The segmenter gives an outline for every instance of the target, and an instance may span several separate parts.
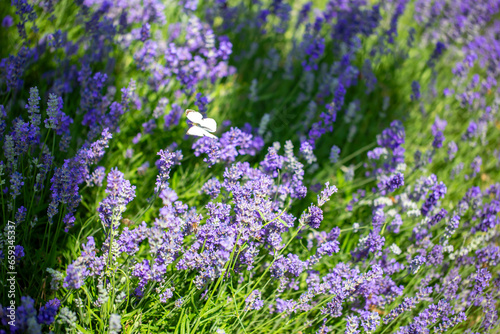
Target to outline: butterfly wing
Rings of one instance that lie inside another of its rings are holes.
[[[210,132],[215,132],[216,130],[217,124],[215,120],[210,118],[204,118],[197,124],[206,130]]]
[[[186,134],[200,137],[206,136],[207,137],[217,139],[217,137],[204,129],[200,127],[196,126],[191,126],[193,127],[189,128]]]
[[[196,124],[199,124],[201,121],[202,123],[203,118],[202,114],[198,112],[191,109],[187,109],[186,112],[186,117],[192,122]]]

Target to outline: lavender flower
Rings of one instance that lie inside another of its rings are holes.
[[[170,172],[171,168],[175,163],[175,154],[167,150],[160,150],[157,154],[161,158],[157,161],[156,165],[159,171],[158,175],[156,179],[156,186],[155,190],[158,194],[164,188],[168,187],[168,181],[167,181],[170,177]]]
[[[411,85],[412,91],[411,97],[410,95],[412,101],[416,101],[420,99],[421,96],[420,91],[420,85],[417,81],[413,81]]]
[[[432,145],[433,147],[437,149],[442,147],[443,146],[444,138],[445,140],[443,133],[440,131],[438,131],[435,135]]]
[[[452,141],[448,143],[448,160],[452,161],[456,155],[458,148],[455,142],[453,141]]]
[[[63,307],[58,315],[58,323],[63,324],[67,326],[72,329],[76,329],[77,319],[77,318],[76,314],[66,307]]]
[[[45,120],[45,124],[46,128],[51,129],[56,129],[58,124],[58,117],[60,112],[59,105],[59,100],[57,96],[53,94],[49,94],[49,98],[47,111],[47,115],[49,118]]]
[[[245,300],[245,310],[259,310],[263,307],[264,303],[261,299],[261,293],[259,290],[255,290],[250,293],[250,294]]]
[[[301,155],[305,158],[308,164],[312,164],[317,161],[317,159],[313,152],[313,148],[311,144],[307,141],[303,141],[301,144],[300,151]]]
[[[201,92],[196,94],[196,99],[195,104],[198,108],[200,113],[206,115],[207,110],[207,106],[209,102],[207,97],[202,96]]]
[[[426,259],[424,256],[418,255],[409,263],[408,272],[413,275],[419,270],[422,265],[426,263]]]
[[[375,331],[380,322],[380,316],[377,312],[359,311],[360,315],[361,323],[362,326],[366,332],[371,332]]]
[[[28,100],[28,104],[24,107],[28,110],[30,122],[35,128],[38,128],[40,124],[41,120],[39,102],[41,99],[39,95],[38,88],[33,86],[30,90],[30,97]]]
[[[106,192],[108,195],[100,204],[97,210],[99,212],[99,216],[101,220],[106,227],[115,229],[119,226],[119,222],[122,218],[122,214],[125,210],[127,205],[135,196],[135,186],[132,186],[129,181],[124,178],[124,174],[120,172],[116,167],[110,171],[107,177],[107,185]]]
[[[15,217],[15,221],[16,225],[18,225],[22,223],[25,219],[26,218],[27,210],[24,206],[21,206],[16,213]]]
[[[47,325],[51,325],[54,321],[56,315],[61,303],[59,299],[55,298],[46,303],[42,308],[40,308],[37,318],[38,323]]]
[[[480,304],[483,299],[482,295],[485,288],[489,286],[489,282],[492,277],[491,273],[485,268],[476,270],[478,271],[474,275],[473,273],[475,284],[468,298],[468,300],[476,305],[480,305]]]
[[[57,291],[60,287],[60,282],[64,280],[64,278],[63,274],[51,268],[47,268],[46,270],[50,275],[52,277],[51,281],[50,286],[51,289]]]
[[[480,171],[482,163],[482,159],[480,156],[476,156],[472,162],[471,165],[472,172],[473,171],[471,176],[472,178],[476,176]]]
[[[304,211],[301,216],[300,221],[303,224],[307,224],[311,227],[317,229],[320,225],[323,219],[323,211],[318,207],[314,205],[311,205],[308,210],[308,212]]]
[[[150,38],[150,25],[149,23],[145,23],[141,28],[140,34],[141,36],[140,40],[143,42]]]
[[[420,302],[424,300],[429,296],[433,289],[429,287],[425,288],[421,288],[415,297],[405,297],[402,303],[394,309],[390,311],[388,315],[383,318],[384,324],[388,324],[399,316],[403,313],[412,309]]]
[[[346,327],[345,334],[357,334],[361,333],[358,329],[360,320],[359,319],[357,316],[353,315],[348,315],[347,318],[347,322]]]
[[[337,187],[333,185],[331,186],[330,187],[329,182],[326,182],[325,184],[325,188],[326,189],[322,190],[321,195],[319,195],[317,196],[318,204],[319,207],[323,206],[325,203],[329,201],[331,196],[338,191]]]
[[[24,183],[22,174],[16,171],[11,174],[10,185],[10,193],[13,199],[14,199],[21,194],[21,187],[24,186]]]
[[[341,150],[335,145],[333,145],[331,149],[329,158],[331,163],[333,164],[337,163]]]
[[[67,268],[67,272],[66,270],[67,275],[64,280],[63,286],[64,288],[79,289],[84,284],[83,277],[83,268],[70,264]]]
[[[385,190],[389,192],[393,192],[404,185],[404,175],[401,173],[397,173],[388,177],[384,175],[381,179],[381,180],[377,186],[380,190]]]
[[[443,198],[447,191],[447,188],[442,181],[441,183],[437,184],[430,189],[433,191],[428,197],[423,205],[421,209],[421,212],[423,216],[427,216],[428,214],[434,207],[438,203],[439,199]]]
[[[484,306],[483,305],[484,313],[484,320],[481,327],[485,329],[483,330],[488,330],[494,327],[498,322],[498,313],[496,307],[495,308],[496,301],[494,297],[493,293],[490,293],[486,295],[486,302]],[[462,316],[462,317],[454,321],[452,321],[452,325],[457,323],[465,320],[465,316]]]
[[[173,297],[173,290],[175,289],[171,288],[172,289],[168,288],[170,289],[165,289],[165,291],[160,294],[160,300],[162,303],[166,303],[168,299],[169,299]]]
[[[211,178],[213,179],[210,179],[202,186],[201,191],[208,195],[213,199],[217,198],[220,193],[221,185],[219,181],[215,178]]]
[[[25,256],[24,247],[20,245],[16,245],[15,247],[14,254],[16,261],[16,263],[19,263],[20,259]]]
[[[451,318],[447,317],[443,317],[442,322],[438,324],[435,328],[435,332],[438,333],[444,333],[448,331],[448,329],[451,329],[455,327],[460,323],[465,321],[467,318],[466,314],[463,312],[459,312],[459,313],[451,317]]]
[[[9,15],[7,15],[3,18],[2,23],[2,27],[5,28],[10,28],[13,24],[13,18]]]
[[[122,327],[121,322],[121,316],[117,314],[111,314],[109,320],[109,333],[112,334],[118,334],[121,330]]]
[[[413,319],[411,324],[407,326],[402,327],[401,326],[397,332],[399,334],[421,332],[426,331],[426,327],[433,324],[443,317],[445,317],[451,313],[451,307],[446,300],[440,300],[437,305],[432,304]]]

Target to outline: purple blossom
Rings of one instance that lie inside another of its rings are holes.
[[[431,294],[433,289],[429,287],[425,288],[421,288],[414,297],[405,297],[402,303],[398,305],[395,309],[391,310],[384,318],[383,320],[386,325],[394,320],[403,313],[411,310],[420,302],[424,300]]]
[[[38,129],[39,126],[41,121],[39,102],[41,99],[39,95],[38,88],[33,86],[30,90],[30,97],[28,100],[28,104],[24,108],[28,109],[29,117],[31,125]]]
[[[364,238],[360,239],[358,245],[355,250],[351,252],[351,254],[354,260],[358,261],[367,257],[371,253],[375,253],[381,250],[385,243],[385,237],[381,236],[375,231],[371,230],[368,235]]]
[[[142,124],[142,126],[144,130],[144,134],[149,134],[153,133],[154,129],[156,129],[157,126],[155,118],[150,120]]]
[[[144,222],[136,228],[130,231],[128,227],[124,228],[122,232],[118,237],[116,241],[119,247],[120,252],[124,252],[130,255],[133,255],[139,251],[139,244],[146,238],[147,234],[147,227]]]
[[[183,112],[182,107],[177,104],[173,103],[175,104],[172,104],[172,108],[169,113],[164,116],[164,124],[165,128],[170,128],[170,127],[178,125]]]
[[[451,162],[453,160],[456,155],[458,148],[455,142],[453,141],[452,141],[448,143],[448,158]]]
[[[259,310],[263,307],[264,303],[261,299],[261,293],[259,290],[255,290],[250,293],[250,294],[245,300],[245,310]]]
[[[444,138],[445,140],[443,133],[440,131],[438,131],[435,135],[432,145],[433,145],[433,147],[437,149],[442,147],[443,146]]]
[[[407,0],[404,0],[397,3],[390,22],[390,27],[388,31],[387,32],[387,39],[390,44],[394,44],[395,40],[395,38],[398,34],[397,32],[397,28],[399,17],[403,14],[405,9],[408,2]]]
[[[13,24],[13,18],[9,15],[7,15],[3,18],[2,23],[2,27],[5,28],[10,28]]]
[[[404,185],[404,176],[403,174],[398,172],[390,176],[382,176],[380,181],[377,185],[378,189],[383,191],[383,195],[386,192],[384,191],[393,192]]]
[[[451,329],[456,327],[459,323],[464,322],[467,318],[466,313],[462,312],[458,312],[460,313],[456,314],[451,317],[444,316],[442,319],[442,322],[437,325],[434,329],[436,333],[444,333],[448,331],[448,329]]]
[[[360,321],[358,317],[354,315],[349,315],[346,317],[347,319],[345,334],[357,334],[361,333],[358,329]]]
[[[472,178],[476,176],[479,172],[480,173],[482,163],[482,159],[480,156],[476,156],[471,163],[472,174],[471,176]]]
[[[98,186],[98,187],[102,186],[102,183],[106,175],[105,170],[105,168],[101,166],[98,166],[92,173],[88,179],[86,181],[88,186]]]
[[[408,269],[409,274],[414,275],[420,268],[420,267],[426,263],[426,259],[424,256],[418,255],[413,259],[411,260],[409,264]]]
[[[5,73],[5,79],[7,86],[8,91],[14,90],[19,90],[23,82],[22,77],[27,67],[28,62],[35,56],[35,50],[27,47],[23,45],[16,56],[12,55],[0,61],[0,68],[3,68],[3,72]],[[24,30],[24,24],[20,23],[18,26],[18,30]],[[24,35],[26,33],[23,31]]]
[[[335,92],[333,103],[333,105],[336,111],[338,111],[343,107],[344,103],[344,99],[346,94],[346,90],[344,86],[341,84],[340,83]]]
[[[52,222],[53,218],[58,211],[59,204],[65,204],[68,211],[65,220],[68,223],[73,220],[72,216],[79,204],[81,199],[79,192],[79,184],[91,179],[89,170],[89,166],[98,162],[104,154],[111,136],[107,129],[103,129],[102,138],[89,145],[84,145],[73,158],[65,160],[63,165],[59,168],[56,168],[55,172],[51,180],[51,202],[48,209],[49,222]],[[67,224],[66,229],[67,231],[71,224]]]
[[[160,294],[160,300],[162,303],[166,303],[168,299],[172,298],[173,296],[173,289],[165,289],[165,291]]]
[[[307,263],[300,260],[298,256],[294,254],[289,254],[285,257],[281,255],[273,264],[270,271],[272,277],[276,278],[280,278],[286,275],[292,277],[297,277],[307,268]]]
[[[494,297],[493,293],[490,293],[486,295],[486,302],[484,306],[483,305],[484,315],[484,319],[481,327],[485,329],[486,330],[488,330],[494,327],[498,322],[498,312],[496,308],[496,301]],[[462,320],[463,321],[466,319]]]
[[[119,222],[122,218],[122,214],[125,210],[127,205],[135,196],[135,186],[132,186],[129,181],[124,178],[124,174],[114,167],[109,173],[107,177],[107,185],[106,190],[107,196],[100,204],[97,210],[99,212],[99,216],[101,220],[106,227],[115,229],[119,226]]]
[[[321,255],[325,255],[325,254],[332,257],[333,253],[338,253],[340,250],[339,246],[340,244],[338,240],[337,240],[340,235],[340,230],[338,227],[334,227],[328,234],[322,232],[321,239],[320,238],[321,241],[318,247],[317,253]]]
[[[315,38],[311,36],[310,40],[306,39],[304,40],[308,42],[302,42],[306,59],[301,63],[305,71],[312,71],[312,70],[316,71],[318,68],[317,61],[319,57],[321,57],[324,52],[325,48],[325,42],[324,38]]]
[[[323,206],[325,203],[329,201],[331,196],[338,191],[337,187],[333,185],[331,187],[329,182],[326,182],[325,185],[325,189],[321,191],[321,194],[317,196],[318,204],[319,207]]]
[[[377,144],[383,147],[388,148],[394,150],[398,148],[405,143],[405,133],[402,121],[393,121],[390,127],[383,130],[381,134],[377,136]]]
[[[169,184],[167,180],[170,178],[170,174],[171,168],[176,164],[175,160],[176,154],[166,150],[161,150],[156,154],[160,156],[160,159],[156,161],[156,165],[159,171],[156,180],[156,186],[155,190],[158,194],[162,189],[165,189]]]
[[[25,220],[27,212],[27,210],[24,206],[20,206],[18,209],[18,210],[15,215],[15,219],[16,225],[22,224],[21,223]]]
[[[66,274],[67,274],[64,280],[63,287],[66,288],[75,289],[79,289],[84,283],[83,270],[84,269],[76,265],[71,264],[67,266]]]
[[[23,258],[25,256],[24,247],[20,245],[16,245],[15,247],[14,254],[16,261],[17,262],[19,262],[21,258]]]
[[[484,291],[489,285],[490,281],[492,277],[491,273],[485,268],[477,269],[477,273],[473,274],[473,278],[475,282],[474,286],[468,298],[469,302],[473,302],[475,306],[480,305],[483,299],[482,295]]]
[[[436,44],[435,48],[429,60],[428,61],[428,66],[432,68],[434,67],[436,62],[440,57],[445,50],[446,50],[446,46],[443,42],[439,41]]]
[[[432,304],[415,317],[413,319],[411,323],[407,326],[400,327],[397,333],[400,334],[426,332],[426,327],[435,323],[440,319],[447,316],[452,313],[452,308],[446,300],[440,300],[436,306],[436,304]]]
[[[286,315],[290,315],[295,312],[296,312],[297,302],[292,299],[288,300],[280,299],[282,298],[277,298],[276,301],[276,307],[274,312],[279,313],[283,313]],[[273,313],[272,310],[271,313]]]
[[[155,62],[156,58],[158,55],[158,44],[155,40],[144,40],[144,45],[139,49],[138,49],[134,55],[134,60],[138,68],[143,71],[150,70],[154,70]]]
[[[443,261],[444,257],[443,252],[443,247],[440,245],[435,245],[432,249],[427,256],[427,263],[434,266],[441,265]]]
[[[61,113],[60,107],[59,100],[57,96],[53,94],[49,94],[49,98],[47,111],[47,115],[49,118],[44,121],[45,123],[46,128],[51,129],[56,129],[58,125],[58,118],[60,111]],[[61,101],[62,103],[62,98]]]
[[[379,231],[384,224],[386,220],[386,217],[382,207],[379,207],[374,210],[372,219],[372,223],[374,230]]]
[[[449,212],[445,209],[441,209],[438,213],[431,217],[428,223],[429,228],[430,227],[434,226],[440,222],[448,213]]]
[[[421,212],[423,216],[427,216],[430,211],[435,207],[440,199],[444,198],[445,195],[447,191],[447,188],[443,182],[439,182],[441,183],[437,184],[431,188],[432,193],[428,196],[426,200],[421,209]]]
[[[320,208],[316,206],[311,204],[311,205],[308,210],[303,212],[300,219],[301,223],[306,224],[307,224],[311,227],[317,229],[320,225],[323,219],[323,212]]]
[[[207,108],[208,102],[209,104],[208,98],[204,96],[200,93],[197,93],[196,96],[196,100],[194,104],[198,107],[200,113],[206,115],[208,109]]]
[[[436,136],[438,132],[443,132],[447,125],[447,121],[445,120],[440,119],[439,116],[436,116],[436,118],[431,128],[432,135]]]
[[[272,177],[277,177],[278,175],[278,170],[281,170],[283,167],[284,159],[283,157],[278,155],[277,151],[274,147],[270,147],[268,148],[268,152],[266,155],[264,160],[260,163],[261,165],[267,173],[271,173]]]
[[[459,224],[460,216],[456,215],[449,219],[445,228],[445,232],[442,238],[441,237],[441,242],[450,238],[456,230],[458,228]]]
[[[412,92],[411,97],[410,95],[412,101],[417,101],[419,100],[421,96],[420,91],[420,85],[417,81],[413,81],[411,85]]]
[[[376,312],[360,311],[360,316],[361,324],[365,331],[370,332],[371,332],[375,331],[377,327],[380,323],[380,315]]]
[[[207,163],[209,167],[213,166],[215,164],[219,161],[221,154],[221,147],[220,142],[214,139],[207,137],[202,137],[195,142],[192,147],[195,156],[199,156],[202,154],[207,154],[207,157],[202,160]]]
[[[333,164],[337,163],[341,150],[335,145],[333,145],[331,149],[329,158],[331,163]]]
[[[140,40],[143,42],[150,38],[150,25],[149,23],[145,23],[141,28],[140,34],[141,36]]]
[[[307,141],[303,141],[301,144],[300,151],[301,154],[309,165],[312,164],[318,160],[314,154],[312,145]]]
[[[10,193],[13,198],[14,199],[21,194],[21,189],[24,185],[23,176],[22,174],[16,171],[11,174],[10,181]]]
[[[312,2],[306,2],[302,7],[298,15],[296,26],[297,27],[303,23],[307,21],[308,21],[308,17],[311,10],[312,4]]]
[[[54,321],[56,315],[61,303],[59,299],[55,298],[53,299],[48,301],[45,305],[40,308],[37,318],[38,323],[47,325],[51,325]]]
[[[217,197],[220,193],[221,185],[219,181],[215,178],[211,178],[202,186],[201,191],[208,195],[213,199],[217,198]]]
[[[484,204],[482,210],[478,212],[479,223],[471,229],[475,233],[479,231],[486,232],[490,229],[492,229],[500,223],[500,218],[498,218],[498,214],[500,211],[500,201],[493,200],[489,203]]]

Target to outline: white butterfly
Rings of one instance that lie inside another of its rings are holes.
[[[201,137],[205,136],[211,138],[217,139],[217,137],[209,132],[215,132],[216,130],[217,124],[215,120],[210,118],[203,118],[202,114],[196,111],[189,109],[187,109],[185,113],[187,118],[194,124],[191,128],[189,128],[186,134],[189,135],[197,136]]]

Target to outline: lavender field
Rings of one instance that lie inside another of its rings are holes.
[[[216,334],[299,333],[399,333],[500,333],[500,9],[500,0],[296,0],[0,0],[0,260],[0,333],[212,333]]]

